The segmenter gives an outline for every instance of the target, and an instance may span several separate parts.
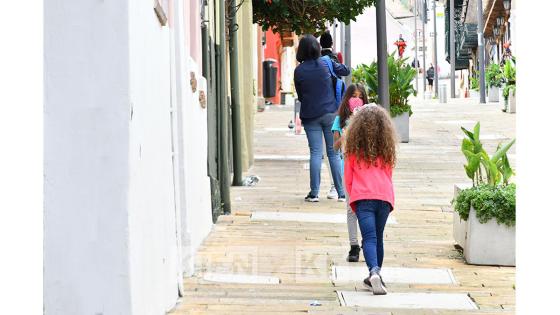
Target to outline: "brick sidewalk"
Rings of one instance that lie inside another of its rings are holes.
[[[360,263],[347,263],[345,259],[349,247],[345,223],[327,223],[265,219],[256,221],[250,215],[270,212],[311,214],[310,217],[337,217],[345,214],[344,204],[325,199],[329,188],[327,168],[323,169],[321,201],[312,205],[302,200],[309,190],[308,151],[305,135],[292,135],[287,126],[293,114],[291,107],[276,107],[256,115],[255,146],[256,163],[246,175],[256,174],[262,178],[256,187],[236,187],[232,189],[233,214],[221,217],[197,255],[197,271],[194,277],[185,278],[185,296],[172,314],[218,313],[227,314],[282,313],[359,314],[513,314],[515,307],[515,268],[467,265],[455,247],[452,235],[452,214],[450,204],[455,183],[468,182],[462,167],[464,159],[460,151],[461,125],[471,128],[480,119],[484,145],[492,150],[500,142],[505,142],[515,134],[515,115],[502,113],[498,105],[474,105],[471,101],[461,99],[443,105],[432,101],[414,100],[410,143],[400,145],[394,179],[397,206],[392,214],[398,223],[387,226],[385,234],[385,267],[428,268],[449,268],[456,283],[434,284],[388,283],[389,293],[467,293],[479,309],[470,311],[419,309],[342,307],[337,291],[365,292],[359,281],[341,282],[332,280],[331,270],[333,266],[365,266],[362,254]],[[281,282],[278,284],[242,284],[210,281],[210,276],[217,273],[222,275],[241,274],[262,277],[245,280]],[[515,165],[515,146],[511,151],[511,161]],[[319,306],[309,305],[316,300]]]

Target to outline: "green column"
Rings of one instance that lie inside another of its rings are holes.
[[[233,161],[233,186],[242,186],[242,164],[241,141],[241,123],[239,85],[238,45],[238,41],[237,8],[235,0],[230,0],[230,6],[229,10],[230,16],[229,30],[230,40],[229,46],[230,66],[231,100],[232,122]]]
[[[222,0],[219,4],[219,19],[220,44],[218,52],[217,50],[218,59],[218,63],[217,67],[219,72],[218,84],[219,101],[220,101],[218,113],[219,143],[219,161],[221,194],[224,214],[231,214],[230,188],[230,174],[228,160],[229,155],[228,152],[228,118],[227,89],[226,60],[226,45],[225,22],[225,5],[226,1]]]

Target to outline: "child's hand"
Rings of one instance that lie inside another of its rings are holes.
[[[335,151],[339,151],[341,148],[341,139],[337,139],[339,140],[336,140],[333,146],[335,150]]]

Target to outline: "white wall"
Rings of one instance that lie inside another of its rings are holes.
[[[130,265],[133,314],[158,314],[173,307],[177,298],[180,272],[173,179],[171,110],[170,35],[168,26],[162,27],[156,17],[151,2],[137,1],[129,1],[129,61],[130,65],[129,80],[130,103],[134,111],[129,127],[130,136],[129,147],[130,186],[128,195],[129,205]]]
[[[295,60],[295,51],[294,47],[283,47],[281,53],[281,73],[282,91],[289,93],[295,93],[294,88],[292,83],[293,81],[293,75],[295,67],[293,60]]]
[[[188,56],[187,61],[187,73],[195,72],[197,81],[198,90],[194,93],[186,92],[187,97],[183,103],[183,109],[180,118],[184,126],[181,137],[185,144],[184,150],[185,162],[185,167],[182,175],[185,176],[186,210],[183,214],[184,222],[186,221],[186,229],[190,242],[189,247],[183,255],[185,270],[186,275],[192,275],[194,271],[194,255],[210,231],[213,225],[212,218],[210,180],[208,176],[207,151],[208,140],[207,129],[207,110],[201,107],[199,101],[199,91],[202,90],[207,97],[205,78],[198,72],[199,66]]]
[[[183,79],[190,69],[198,70],[199,66],[187,60],[184,34],[170,32],[170,26],[161,27],[155,15],[152,1],[99,2],[94,0],[72,1],[47,0],[45,6],[45,314],[163,314],[176,304],[182,280],[183,264],[192,270],[194,253],[212,227],[209,179],[207,175],[206,111],[198,104],[198,93],[189,92],[188,80]],[[205,81],[199,77],[199,88],[205,89]],[[181,1],[174,5],[183,13]],[[183,169],[178,161],[180,155],[183,159]],[[183,21],[171,28],[174,32]],[[188,263],[183,262],[183,255],[189,259]],[[175,150],[175,165],[171,150]],[[183,234],[188,242],[183,246]]]
[[[44,41],[45,63],[44,151],[44,201],[44,314],[130,314],[132,309],[130,262],[129,254],[130,246],[128,199],[129,179],[128,155],[130,108],[129,98],[128,29],[128,5],[126,1],[101,2],[92,0],[74,1],[45,0]]]
[[[207,110],[199,105],[199,91],[203,91],[207,95],[206,82],[201,73],[201,66],[195,62],[189,53],[201,49],[200,35],[189,36],[196,32],[200,32],[200,24],[196,25],[199,29],[193,29],[193,24],[187,21],[199,8],[192,3],[186,6],[178,2],[173,16],[174,20],[171,28],[174,50],[171,55],[172,63],[172,96],[176,114],[177,146],[176,155],[178,163],[177,173],[180,184],[179,191],[181,202],[179,214],[181,225],[181,253],[183,270],[186,275],[192,275],[194,271],[194,256],[200,245],[210,231],[213,225],[212,218],[210,183],[207,165]],[[191,71],[195,74],[196,79],[197,91],[193,92],[191,88]]]
[[[186,213],[186,176],[184,176],[185,166],[185,158],[184,151],[185,143],[182,137],[184,126],[182,118],[182,112],[187,96],[189,84],[189,79],[186,70],[185,50],[188,50],[188,46],[183,45],[185,32],[183,16],[185,8],[182,2],[178,2],[174,8],[172,20],[170,24],[170,38],[172,50],[170,55],[171,67],[171,98],[173,111],[172,120],[173,128],[174,162],[175,190],[177,198],[176,201],[176,210],[181,238],[181,254],[183,269],[193,269],[186,262],[185,256],[190,252],[191,243],[190,234],[187,228]]]

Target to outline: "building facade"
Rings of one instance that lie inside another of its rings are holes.
[[[225,211],[223,204],[229,203],[231,144],[221,142],[222,133],[231,134],[231,128],[223,130],[222,126],[229,126],[228,78],[222,74],[226,72],[225,1],[189,1],[177,0],[101,2],[92,0],[59,2],[47,0],[45,4],[45,22],[44,192],[44,309],[46,314],[162,314],[175,306],[183,288],[183,277],[195,272],[194,256],[219,214]],[[241,93],[245,113],[243,159],[246,169],[252,164],[252,113],[256,110],[255,94],[251,88],[257,79],[253,65],[238,75],[248,78]],[[245,2],[238,14],[241,42],[254,41],[256,30],[251,23],[251,2]],[[244,65],[254,63],[253,53],[238,56]]]

